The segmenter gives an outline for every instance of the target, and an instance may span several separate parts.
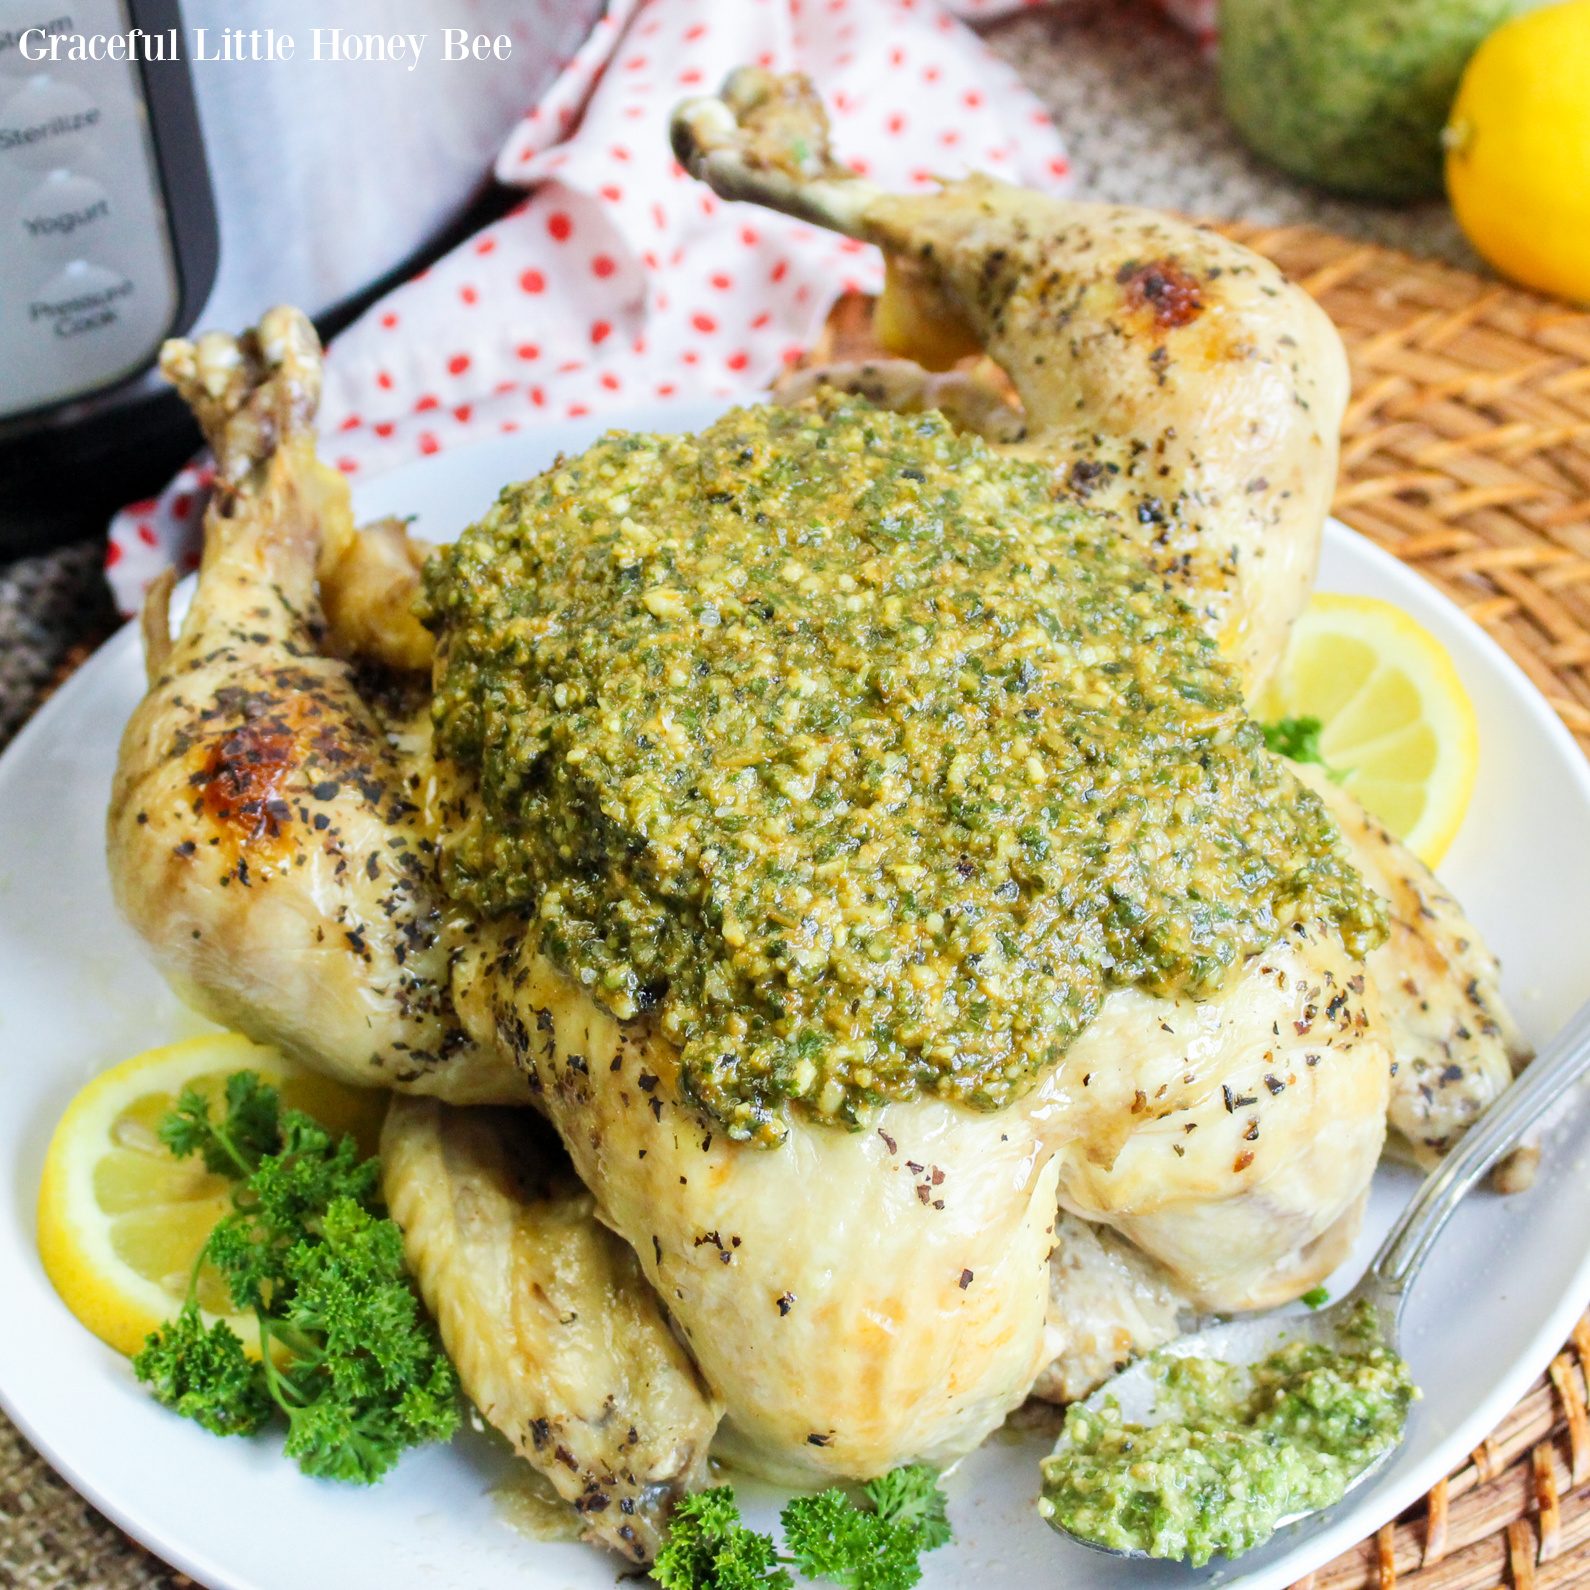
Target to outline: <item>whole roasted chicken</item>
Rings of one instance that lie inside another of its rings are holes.
[[[1331,789],[1327,808],[1261,747],[1240,705],[1273,666],[1311,582],[1347,384],[1342,349],[1320,311],[1266,262],[1209,232],[1141,212],[1061,203],[977,177],[910,200],[881,194],[831,162],[820,112],[801,83],[746,72],[675,118],[679,157],[726,197],[774,204],[882,246],[891,274],[879,317],[906,360],[822,372],[787,415],[733,414],[698,439],[616,438],[516,489],[429,574],[418,628],[419,555],[391,525],[354,531],[342,482],[312,452],[319,351],[303,316],[275,309],[248,335],[169,344],[162,364],[204,423],[219,465],[196,592],[174,642],[162,586],[144,616],[150,690],[127,727],[108,822],[116,898],[173,983],[202,1011],[346,1080],[397,1091],[383,1146],[388,1198],[469,1394],[609,1543],[644,1563],[674,1495],[703,1481],[706,1451],[791,1483],[958,1458],[1032,1391],[1064,1399],[1174,1330],[1177,1308],[1254,1308],[1296,1296],[1333,1268],[1351,1240],[1388,1121],[1435,1153],[1512,1075],[1494,964],[1422,867]],[[1123,768],[1153,734],[1154,757],[1186,774],[1149,822]],[[1020,404],[936,367],[981,348],[1007,370]],[[1408,1079],[1443,1044],[1442,1021],[1465,1033],[1435,1092]],[[1087,577],[1094,591],[1072,629],[1045,627]],[[814,508],[820,482],[867,506]]]

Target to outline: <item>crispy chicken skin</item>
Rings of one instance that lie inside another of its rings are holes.
[[[586,1538],[612,1547],[634,1563],[652,1561],[671,1507],[683,1495],[708,1483],[707,1452],[722,1409],[706,1392],[627,1245],[593,1217],[593,1197],[574,1175],[548,1128],[525,1110],[451,1107],[430,1099],[394,1098],[381,1137],[383,1189],[392,1216],[403,1230],[407,1260],[434,1315],[464,1390],[480,1411],[582,1516]]]
[[[831,159],[825,112],[804,81],[745,68],[731,75],[720,98],[689,100],[675,111],[671,134],[679,161],[724,198],[761,203],[882,247],[890,275],[874,321],[886,346],[934,370],[969,352],[985,351],[1009,374],[1024,407],[1024,430],[1012,449],[1052,462],[1063,490],[1112,519],[1153,568],[1195,608],[1252,695],[1280,657],[1290,625],[1308,598],[1336,472],[1338,430],[1350,387],[1342,342],[1322,310],[1268,261],[1211,231],[1142,209],[1064,202],[978,174],[922,196],[884,193]],[[991,410],[978,428],[1003,440],[1012,435],[1008,414]]]
[[[470,925],[452,920],[435,888],[430,850],[405,773],[341,659],[327,655],[315,573],[327,528],[347,525],[345,486],[314,458],[312,421],[319,390],[319,346],[299,312],[280,308],[243,340],[211,334],[198,345],[168,343],[162,366],[200,416],[217,455],[217,491],[208,512],[198,588],[176,643],[162,645],[159,623],[151,623],[150,688],[125,730],[108,816],[108,861],[118,907],[147,942],[171,984],[202,1012],[350,1082],[433,1093],[455,1102],[524,1101],[524,1083],[492,1048],[473,1044],[455,1018],[449,984],[450,958]]]

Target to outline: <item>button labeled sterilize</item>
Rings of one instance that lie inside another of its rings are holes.
[[[135,286],[123,273],[81,259],[73,261],[48,280],[27,302],[25,313],[33,332],[66,343],[92,337],[118,325]]]
[[[110,198],[104,188],[92,178],[61,168],[52,171],[24,197],[17,209],[13,239],[43,247],[70,241],[74,247],[87,236],[96,236],[105,230],[111,214]]]
[[[0,107],[0,163],[19,159],[29,165],[55,165],[81,147],[102,122],[102,110],[82,89],[46,74],[36,74]]]

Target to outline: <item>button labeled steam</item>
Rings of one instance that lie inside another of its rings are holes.
[[[28,301],[25,315],[36,333],[43,333],[65,343],[106,330],[120,321],[125,302],[134,292],[134,283],[122,273],[81,259],[73,261],[48,280]]]

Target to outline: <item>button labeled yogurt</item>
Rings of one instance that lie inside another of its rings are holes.
[[[103,232],[112,215],[109,194],[97,181],[65,168],[56,168],[26,194],[15,211],[13,241],[41,249],[66,244],[75,249],[85,237]]]

